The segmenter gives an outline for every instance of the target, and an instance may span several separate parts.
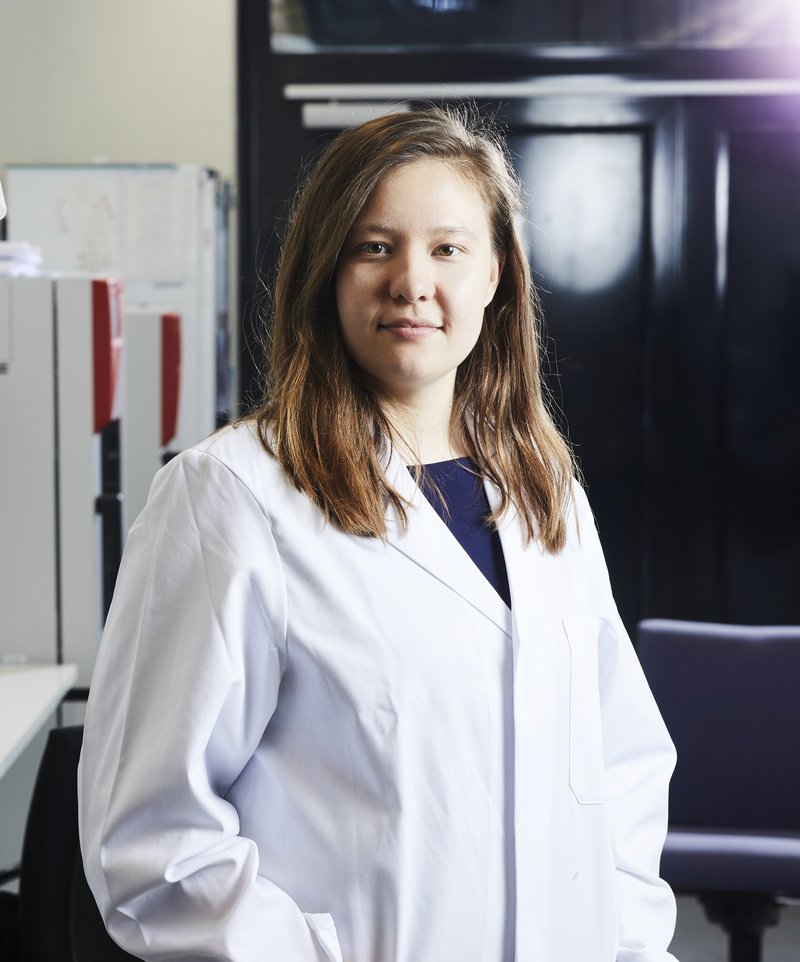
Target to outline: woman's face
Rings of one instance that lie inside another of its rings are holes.
[[[480,192],[456,169],[441,160],[420,159],[393,169],[383,177],[352,228],[341,253],[336,274],[336,299],[341,330],[348,352],[364,374],[367,385],[379,396],[407,402],[428,398],[434,401],[453,398],[456,369],[474,347],[482,326],[484,310],[493,297],[499,278],[499,263],[492,250],[488,212]]]

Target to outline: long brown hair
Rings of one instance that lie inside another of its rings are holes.
[[[500,489],[501,501],[494,520],[515,506],[529,541],[537,540],[552,554],[564,546],[574,467],[571,451],[550,417],[540,378],[539,309],[527,261],[513,222],[522,209],[520,188],[501,137],[474,108],[432,108],[383,116],[346,130],[327,147],[299,192],[284,240],[274,291],[274,314],[268,348],[269,366],[264,399],[254,413],[262,443],[278,460],[295,485],[318,505],[328,520],[350,534],[386,537],[386,500],[393,504],[405,524],[407,504],[383,474],[393,429],[348,356],[340,332],[335,301],[335,277],[338,259],[350,229],[383,175],[392,168],[423,158],[442,159],[471,180],[486,202],[494,250],[504,268],[475,347],[457,371],[452,424],[459,430],[479,471]]]

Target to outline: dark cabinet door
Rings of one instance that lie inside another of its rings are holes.
[[[703,462],[707,467],[703,504],[695,504],[696,521],[702,522],[712,552],[706,552],[706,563],[712,565],[714,615],[722,620],[747,623],[800,623],[800,418],[800,102],[795,98],[743,98],[695,104],[696,119],[686,144],[712,168],[705,175],[707,190],[694,190],[686,220],[714,224],[713,243],[688,233],[687,260],[706,261],[705,274],[713,272],[713,302],[705,315],[697,318],[703,344],[713,353],[706,361],[712,393],[705,395],[712,414],[694,432],[704,447]],[[691,329],[684,333],[684,349],[696,379],[703,371],[693,352]],[[693,599],[693,608],[706,611],[709,602],[698,593]],[[691,410],[684,413],[686,431],[692,430]]]
[[[733,621],[800,621],[800,330],[800,125],[795,129],[732,130],[727,137],[728,191],[727,240],[723,295],[724,351],[723,355],[724,425],[723,455],[727,480],[722,521],[726,583],[726,609]]]

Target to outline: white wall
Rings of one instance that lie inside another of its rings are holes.
[[[119,162],[197,162],[213,168],[228,178],[235,174],[235,0],[0,0],[0,166],[12,162],[90,162],[96,160]]]

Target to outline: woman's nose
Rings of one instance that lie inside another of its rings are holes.
[[[430,299],[433,295],[435,287],[433,272],[433,265],[427,252],[414,252],[410,251],[393,256],[392,271],[389,281],[389,293],[393,300],[403,300],[409,303]]]

